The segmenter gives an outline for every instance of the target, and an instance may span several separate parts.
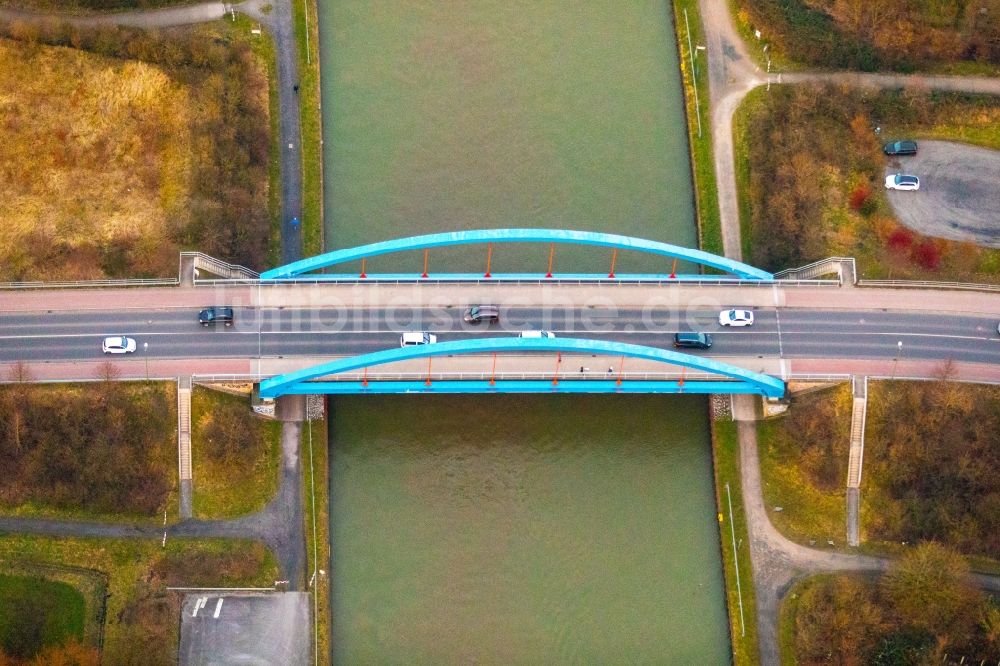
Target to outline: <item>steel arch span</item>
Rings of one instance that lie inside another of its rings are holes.
[[[263,380],[260,385],[260,397],[273,398],[286,394],[472,393],[745,393],[777,398],[784,397],[785,385],[780,379],[711,359],[659,348],[603,340],[564,338],[536,338],[503,337],[499,338],[470,339],[389,349],[337,360]],[[528,351],[603,354],[656,361],[720,375],[730,379],[717,381],[617,380],[573,380],[564,375],[563,381],[531,380],[361,381],[312,381],[320,378],[399,361],[453,355]]]
[[[570,230],[536,229],[489,229],[438,233],[378,242],[357,247],[333,251],[298,261],[260,273],[261,280],[290,279],[334,265],[365,259],[380,255],[404,251],[473,244],[506,243],[555,243],[599,246],[619,250],[632,250],[687,261],[714,268],[735,276],[740,279],[770,281],[775,278],[772,274],[744,263],[702,251],[641,238],[597,232]],[[307,275],[311,279],[335,279],[341,276]]]

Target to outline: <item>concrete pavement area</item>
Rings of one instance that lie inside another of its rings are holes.
[[[178,662],[183,666],[214,664],[243,664],[289,666],[312,664],[311,651],[312,626],[309,607],[309,594],[302,592],[268,593],[214,593],[207,591],[185,596],[181,614],[181,636]]]

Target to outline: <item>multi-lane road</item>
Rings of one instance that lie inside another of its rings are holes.
[[[500,323],[489,325],[463,323],[464,307],[397,308],[306,308],[238,307],[234,327],[203,328],[197,322],[197,311],[187,308],[102,310],[0,313],[0,362],[83,361],[102,359],[101,341],[104,336],[125,335],[137,339],[139,356],[160,359],[319,357],[354,355],[397,346],[401,330],[435,331],[441,341],[465,337],[516,335],[519,330],[546,329],[561,337],[595,338],[670,348],[674,331],[711,332],[715,342],[712,350],[690,352],[724,358],[898,359],[1000,364],[1000,337],[995,316],[884,310],[834,310],[793,308],[755,308],[756,324],[747,328],[723,328],[717,323],[718,310],[611,307],[566,308],[504,307]]]

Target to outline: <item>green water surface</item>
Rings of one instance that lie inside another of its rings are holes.
[[[692,247],[696,243],[691,178],[675,41],[668,2],[644,0],[589,0],[582,2],[547,0],[476,0],[433,2],[426,0],[321,0],[326,246],[331,250],[408,235],[465,229],[509,227],[570,228],[638,236]],[[493,271],[546,271],[549,247],[515,245],[495,248],[492,260]],[[486,265],[485,247],[433,251],[430,271],[480,270]],[[608,268],[610,251],[559,247],[555,270],[600,272]],[[421,254],[369,261],[368,271],[395,272],[420,268]],[[618,256],[618,272],[665,270],[664,261],[626,253]]]
[[[704,398],[689,396],[606,396],[417,396],[336,398],[333,402],[331,482],[334,662],[340,664],[625,664],[724,664],[729,654]]]

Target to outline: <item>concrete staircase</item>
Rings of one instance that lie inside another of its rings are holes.
[[[192,477],[191,446],[191,403],[192,381],[190,375],[178,379],[177,399],[178,431],[178,464],[180,484],[180,510],[181,518],[190,518],[192,511],[191,505]]]
[[[857,378],[852,378],[853,396],[849,458],[847,480],[847,539],[850,546],[859,546],[859,534],[858,513],[860,501],[860,484],[861,480],[864,446],[864,435],[867,407],[867,377]]]

